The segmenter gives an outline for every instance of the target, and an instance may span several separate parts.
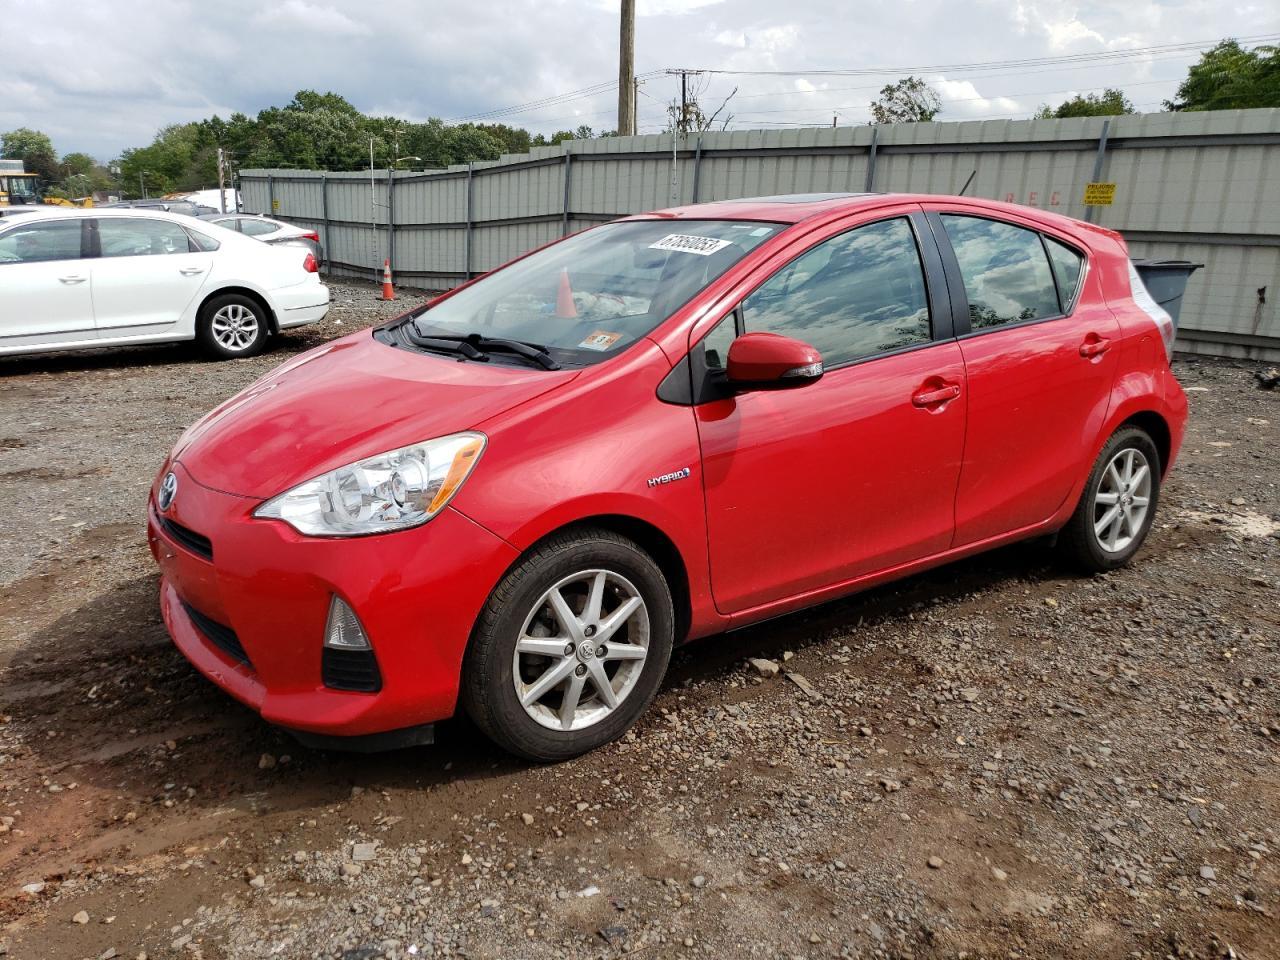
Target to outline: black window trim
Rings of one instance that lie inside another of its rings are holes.
[[[961,340],[1073,317],[1080,300],[1091,259],[1076,243],[1040,228],[1006,220],[983,211],[946,209],[931,209],[926,213],[941,255],[950,293],[951,309],[956,339]],[[971,329],[968,299],[957,257],[942,219],[944,215],[981,219],[1025,230],[1037,235],[1053,280],[1059,312],[1053,315],[1009,322],[978,330]],[[1054,239],[1080,255],[1083,261],[1076,297],[1069,311],[1063,312],[1060,283],[1047,247],[1046,238]]]

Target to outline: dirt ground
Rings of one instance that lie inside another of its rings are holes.
[[[162,456],[188,422],[298,350],[406,308],[379,304],[369,286],[335,285],[335,309],[325,324],[284,337],[265,357],[210,364],[177,347],[0,360],[0,934],[0,955],[18,958],[314,958],[861,957],[1280,958],[1280,462],[1276,450],[1280,395],[1256,388],[1250,364],[1178,361],[1192,403],[1191,431],[1150,540],[1129,570],[1085,580],[1060,571],[1043,543],[1010,548],[809,612],[683,648],[654,707],[626,740],[569,763],[538,768],[497,753],[463,720],[441,725],[437,745],[377,756],[308,751],[203,681],[169,643],[156,610],[156,574],[144,541],[144,495]],[[773,658],[784,672],[765,680],[746,657]]]

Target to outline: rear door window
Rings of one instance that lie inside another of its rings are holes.
[[[98,219],[98,230],[101,254],[103,258],[156,255],[166,255],[191,252],[194,246],[186,232],[176,224],[157,219],[103,218]]]
[[[827,239],[785,266],[742,302],[744,331],[767,331],[796,338],[818,349],[828,367],[930,341],[931,327],[924,273],[910,220],[902,217],[869,224]]]
[[[21,225],[0,234],[0,264],[74,260],[80,259],[82,220],[78,218],[65,218]]]
[[[941,218],[958,261],[968,302],[971,330],[978,331],[1018,322],[1056,316],[1062,312],[1045,248],[1037,232],[999,221],[969,216],[944,214]]]

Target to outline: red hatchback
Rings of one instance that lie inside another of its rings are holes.
[[[674,644],[782,614],[1018,539],[1054,534],[1073,561],[1094,572],[1124,565],[1142,545],[1183,434],[1187,402],[1169,367],[1173,324],[1145,293],[1117,233],[1038,210],[966,198],[901,195],[800,195],[704,204],[622,219],[549,245],[382,327],[353,334],[296,357],[202,419],[182,437],[158,474],[149,503],[149,542],[162,569],[161,610],[174,641],[201,672],[266,718],[312,742],[391,746],[430,741],[432,724],[463,707],[495,741],[519,755],[542,760],[570,757],[620,736],[656,695]]]

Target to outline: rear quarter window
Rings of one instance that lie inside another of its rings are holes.
[[[1070,313],[1077,299],[1083,273],[1084,257],[1073,248],[1053,238],[1046,236],[1045,243],[1057,283],[1063,314]]]

